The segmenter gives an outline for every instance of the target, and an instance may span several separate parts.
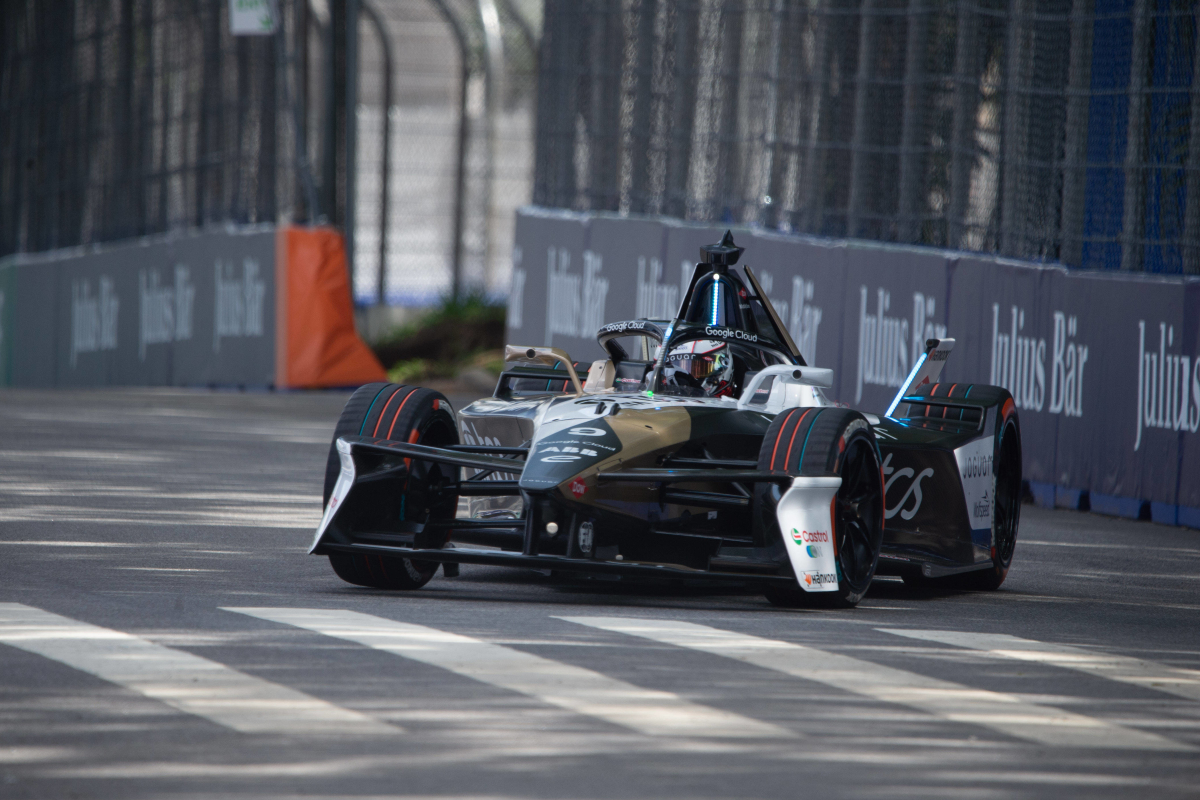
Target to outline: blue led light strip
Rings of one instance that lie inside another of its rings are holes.
[[[713,288],[712,307],[711,320],[710,324],[716,326],[718,322],[719,292],[720,284],[720,280],[714,280]]]
[[[906,394],[917,373],[925,361],[928,355],[928,350],[920,356],[885,413],[885,417],[891,417],[895,409],[901,401],[902,397]]]

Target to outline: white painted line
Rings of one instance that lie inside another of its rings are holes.
[[[87,624],[22,604],[0,602],[0,642],[42,656],[242,733],[319,734],[396,734],[402,731],[368,716],[243,673],[204,658],[119,631]]]
[[[1095,675],[1100,677],[1153,689],[1195,701],[1200,701],[1200,670],[1175,668],[1155,662],[1126,656],[1114,655],[1066,645],[1047,643],[1004,634],[991,634],[933,630],[913,630],[881,628],[879,630],[909,638],[942,643],[1013,659],[1042,663]]]
[[[739,715],[690,702],[673,693],[646,689],[589,670],[454,633],[346,610],[279,608],[225,608],[230,611],[293,626],[353,642],[445,669],[472,679],[526,695],[580,714],[596,717],[646,734],[698,737],[790,737],[796,734],[784,729]]]
[[[1033,704],[1007,694],[983,690],[797,644],[731,632],[692,623],[667,620],[599,617],[565,617],[561,619],[600,629],[636,636],[672,645],[711,653],[887,702],[908,706],[949,720],[985,726],[1022,739],[1058,746],[1188,751],[1193,748],[1156,735],[1055,708]]]

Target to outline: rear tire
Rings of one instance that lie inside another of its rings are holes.
[[[1019,424],[1012,400],[1005,394],[1005,401],[998,406],[999,414],[994,452],[992,494],[993,500],[991,563],[986,568],[942,577],[927,577],[917,570],[901,575],[906,586],[921,590],[952,590],[995,591],[1003,584],[1013,559],[1019,523],[1022,463]]]
[[[1015,550],[1020,514],[1020,495],[1022,480],[1022,460],[1019,429],[1015,415],[1010,410],[1001,423],[993,472],[993,497],[992,532],[991,565],[988,569],[952,576],[951,581],[956,587],[984,591],[994,591],[1002,585],[1010,568]]]
[[[833,535],[838,583],[836,592],[807,592],[800,588],[773,588],[766,591],[766,599],[775,606],[793,608],[802,606],[848,608],[857,605],[865,595],[873,579],[883,538],[884,496],[878,448],[871,427],[859,412],[848,409],[826,407],[793,410],[777,416],[764,438],[759,461],[759,470],[782,471],[791,476],[817,476],[835,474],[843,479],[835,499]],[[759,501],[769,505],[772,519],[779,488],[771,487],[759,490]],[[776,522],[773,526],[777,536],[783,537]]]
[[[336,448],[337,439],[343,436],[362,436],[438,446],[460,443],[449,400],[438,392],[428,389],[391,384],[376,383],[366,385],[357,390],[347,402],[335,428],[325,475],[324,500],[327,505],[340,469],[340,458]],[[425,586],[436,572],[439,563],[378,554],[331,553],[329,557],[332,568],[339,578],[354,585],[391,590],[410,590]],[[457,497],[433,497],[427,493],[431,464],[412,460],[410,473],[404,488],[403,514],[407,513],[411,522],[426,523],[453,519],[457,509]]]

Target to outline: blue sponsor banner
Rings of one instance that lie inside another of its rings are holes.
[[[601,326],[610,322],[644,318],[672,318],[677,311],[681,295],[679,270],[670,271],[664,261],[664,238],[663,225],[659,220],[646,218],[630,219],[607,214],[595,216],[591,221],[586,258],[597,276],[610,281],[603,299],[602,314],[596,298],[588,312],[592,315],[587,321],[587,330],[580,330],[581,337],[591,336],[594,358],[605,357],[595,345],[595,336]]]
[[[1072,337],[1078,321],[1063,314],[1056,289],[1065,270],[961,254],[951,262],[948,335],[957,341],[942,378],[951,383],[1002,385],[1012,394],[1020,415],[1025,479],[1041,482],[1055,483],[1055,443],[1060,417],[1077,413],[1074,355],[1064,355],[1067,339]],[[1063,370],[1064,360],[1072,366]]]
[[[678,277],[685,289],[700,258],[700,250],[702,246],[719,242],[730,226],[697,224],[670,220],[663,220],[664,236],[664,268],[669,275]],[[732,232],[735,240],[739,245],[745,247],[751,236],[750,231],[733,227]],[[746,263],[748,257],[753,264],[753,254],[748,253],[740,263]]]
[[[1200,477],[1200,281],[1190,281],[1185,284],[1184,297],[1184,324],[1180,357],[1180,399],[1188,408],[1186,426],[1180,426],[1179,434],[1182,441],[1179,463],[1179,474],[1177,496],[1177,519],[1166,519],[1171,510],[1152,506],[1152,516],[1158,521],[1184,524],[1194,527],[1200,527]]]
[[[1092,507],[1128,516],[1138,513],[1133,504],[1119,503],[1118,499],[1176,504],[1182,429],[1190,426],[1191,403],[1190,382],[1183,379],[1185,348],[1184,307],[1185,291],[1181,281],[1140,276],[1072,272],[1062,279],[1062,306],[1069,319],[1079,319],[1075,358],[1082,370],[1080,414],[1064,417],[1058,431],[1056,484],[1090,491]]]
[[[602,316],[611,280],[592,266],[585,270],[585,253],[587,249],[590,219],[587,215],[552,210],[528,209],[518,215],[515,231],[512,278],[507,317],[507,342],[519,345],[554,346],[566,349],[578,361],[600,352],[595,343],[594,330],[589,332],[581,324],[581,315],[585,304],[592,318]]]
[[[842,330],[837,317],[844,302],[846,247],[844,243],[805,237],[789,236],[758,231],[749,239],[740,243],[747,247],[746,262],[754,272],[808,365],[832,369],[839,375],[842,361]]]
[[[755,272],[808,363],[835,370],[834,398],[868,412],[881,413],[915,362],[927,338],[955,337],[957,344],[942,381],[1000,385],[1011,391],[1021,418],[1025,477],[1040,504],[1078,507],[1086,498],[1095,511],[1200,527],[1200,367],[1200,281],[1123,273],[1081,272],[987,256],[734,229],[735,241],[748,249],[742,261]],[[579,360],[595,358],[594,332],[546,321],[551,273],[571,315],[603,312],[604,321],[643,316],[667,316],[676,309],[703,244],[718,241],[726,227],[674,221],[524,210],[518,217],[518,259],[527,272],[519,318],[550,334],[543,342],[565,347]],[[588,294],[582,260],[592,265],[592,290]],[[608,288],[601,309],[595,282],[601,278]],[[511,336],[509,341],[538,343],[538,336]],[[535,269],[528,253],[539,253]]]
[[[841,311],[842,353],[840,375],[834,378],[840,400],[868,412],[883,414],[923,350],[926,339],[947,337],[948,259],[943,252],[925,249],[878,246],[856,241],[847,244],[845,279]]]
[[[241,229],[156,237],[124,243],[16,256],[0,269],[0,364],[0,383],[30,387],[127,385],[271,385],[275,375],[275,230],[267,225]]]

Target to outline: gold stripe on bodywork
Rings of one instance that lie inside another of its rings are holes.
[[[609,426],[620,442],[621,450],[610,457],[582,471],[579,475],[589,487],[587,494],[579,499],[569,491],[570,480],[558,488],[569,501],[595,504],[600,501],[638,503],[655,502],[658,490],[651,485],[625,484],[609,484],[600,489],[596,485],[596,473],[640,466],[652,466],[656,456],[665,450],[675,448],[689,440],[692,426],[691,416],[684,406],[642,410],[622,409],[617,415],[604,417],[603,422]]]

